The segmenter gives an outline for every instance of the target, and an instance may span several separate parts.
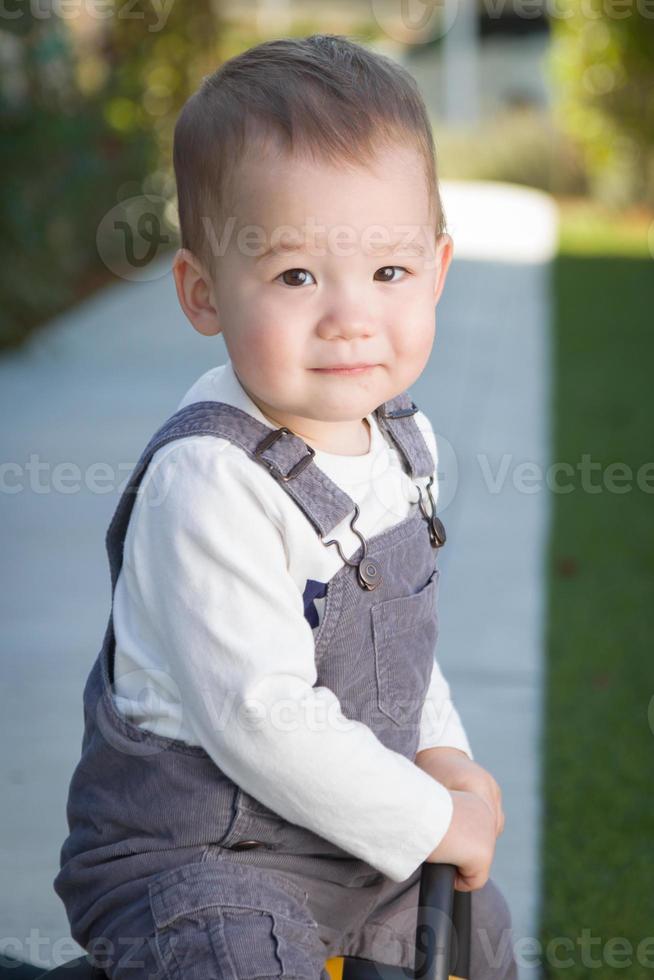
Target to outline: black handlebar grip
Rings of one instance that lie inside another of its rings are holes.
[[[453,889],[457,870],[455,865],[444,863],[424,863],[421,876],[416,941],[415,980],[446,980],[450,977],[469,978],[471,911],[470,892],[460,892]]]

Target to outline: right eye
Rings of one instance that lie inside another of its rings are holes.
[[[307,270],[299,268],[293,268],[285,271],[278,276],[277,279],[288,276],[309,276],[313,279],[312,274]],[[296,280],[289,282],[284,278],[284,284],[291,286],[300,286],[305,285],[305,282]]]

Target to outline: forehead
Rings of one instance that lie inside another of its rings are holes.
[[[307,229],[313,239],[319,240],[337,229],[346,229],[351,235],[364,238],[374,233],[372,226],[378,227],[383,238],[384,229],[391,234],[401,228],[414,225],[417,232],[429,225],[431,203],[423,159],[417,148],[407,145],[379,149],[371,163],[354,164],[338,163],[272,151],[249,156],[239,168],[233,200],[235,204],[237,226],[258,227],[266,239],[298,236],[307,238]]]

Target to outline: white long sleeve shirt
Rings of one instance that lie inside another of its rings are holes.
[[[290,821],[318,833],[398,882],[406,879],[436,847],[449,828],[453,807],[450,792],[407,758],[385,747],[367,725],[344,717],[335,693],[317,683],[314,636],[321,622],[325,599],[315,597],[316,585],[327,583],[344,565],[335,546],[325,547],[299,507],[265,469],[227,439],[190,435],[163,446],[155,452],[135,500],[125,540],[123,563],[115,588],[113,614],[116,641],[114,699],[121,714],[140,727],[204,748],[217,765],[247,792]],[[367,539],[402,520],[419,492],[372,413],[367,416],[372,443],[366,455],[346,456],[315,450],[314,462],[360,506],[358,527]],[[419,749],[446,744],[473,755],[446,682],[436,661],[421,721]],[[229,361],[204,373],[181,399],[178,408],[202,399],[229,403],[276,429],[247,395]],[[338,540],[349,558],[361,543],[349,526],[351,513],[327,535]],[[421,411],[414,416],[436,461],[436,441],[427,417]]]

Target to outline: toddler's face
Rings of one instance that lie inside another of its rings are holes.
[[[367,448],[361,419],[380,404],[406,389],[419,377],[429,357],[435,334],[435,309],[451,258],[452,240],[445,234],[437,243],[420,156],[413,148],[399,146],[380,152],[374,169],[347,169],[274,154],[247,163],[239,173],[236,213],[227,250],[217,256],[209,301],[215,312],[215,330],[196,326],[206,333],[222,331],[235,373],[264,414],[327,451],[364,452]],[[327,372],[327,367],[366,364],[366,369],[349,373]]]

